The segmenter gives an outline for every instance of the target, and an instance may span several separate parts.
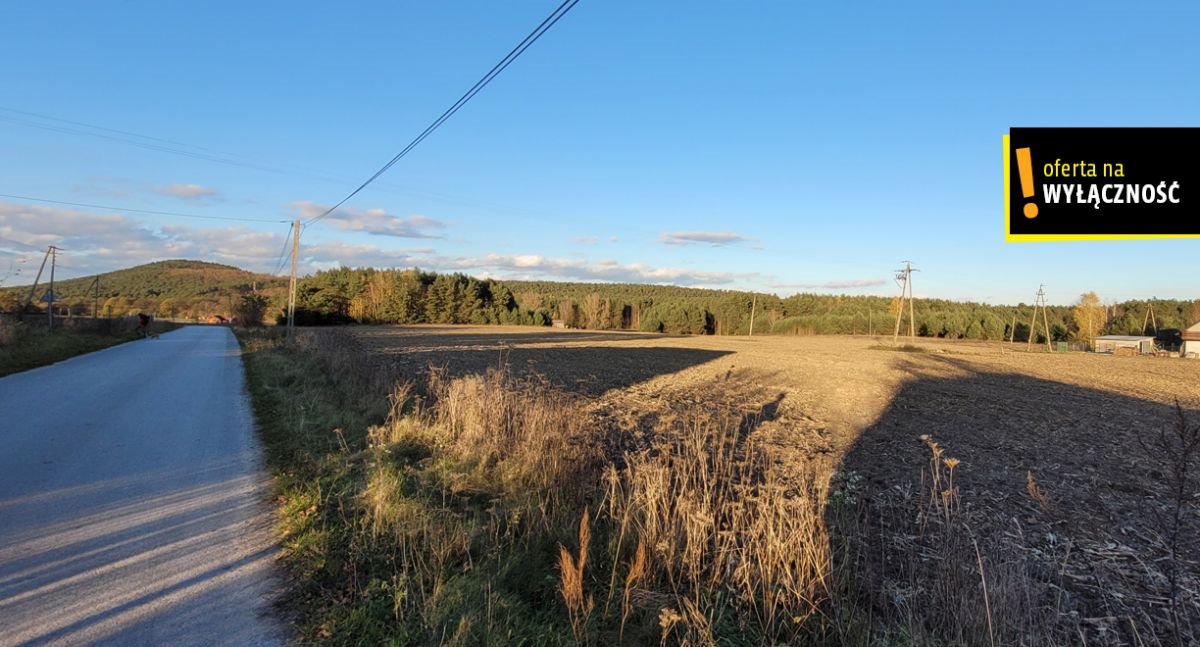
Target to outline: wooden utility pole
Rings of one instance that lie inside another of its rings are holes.
[[[869,309],[868,312],[868,336],[873,336],[873,310]]]
[[[752,309],[750,319],[750,327],[748,336],[752,337],[753,333],[755,317],[756,307],[756,294],[754,294],[752,301]]]
[[[292,237],[291,268],[290,275],[288,309],[287,312],[287,334],[290,339],[294,333],[294,317],[296,296],[297,276],[297,269],[301,221],[297,218],[292,225]]]
[[[1031,350],[1033,340],[1036,334],[1036,325],[1038,310],[1041,309],[1045,332],[1047,349],[1052,353],[1051,336],[1048,324],[1047,308],[1045,300],[1044,283],[1039,288],[1036,298],[1027,345],[1027,350]]]
[[[906,260],[904,268],[897,270],[896,275],[897,283],[901,285],[900,301],[894,330],[893,343],[897,343],[905,305],[905,299],[908,298],[909,318],[909,331],[910,341],[915,340],[915,319],[911,276],[913,271],[918,271],[911,267],[911,262]]]
[[[1010,329],[1010,344],[1015,342],[1015,327],[1017,320],[1017,313],[1014,311],[1012,322]]]

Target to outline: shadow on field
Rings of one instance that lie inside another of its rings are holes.
[[[858,544],[866,562],[855,566],[863,583],[887,583],[923,594],[929,587],[913,582],[911,570],[932,569],[898,547],[924,532],[912,521],[931,496],[924,474],[931,470],[931,450],[920,437],[928,434],[944,451],[942,457],[961,460],[953,475],[964,513],[970,520],[970,536],[978,538],[985,562],[991,550],[1004,543],[1023,556],[1022,573],[1040,573],[1061,592],[1039,603],[1060,607],[1052,615],[1076,611],[1091,624],[1082,630],[1108,637],[1089,644],[1137,644],[1131,629],[1171,642],[1163,618],[1164,554],[1160,519],[1170,499],[1164,479],[1170,465],[1165,455],[1149,455],[1138,438],[1148,442],[1178,422],[1175,406],[1015,373],[985,372],[959,359],[940,357],[898,358],[898,366],[910,374],[876,422],[862,432],[840,462],[841,473],[861,475],[865,495],[876,497],[859,525],[843,523],[831,506],[826,515],[836,543]],[[992,609],[1000,624],[1016,621],[995,609],[1005,604],[1005,582],[989,582]],[[886,600],[879,585],[872,592],[881,608],[896,607],[895,597]],[[1200,632],[1200,609],[1193,600],[1185,611]],[[1039,604],[1032,588],[1018,591],[1028,599],[1014,605]],[[1031,493],[1030,476],[1049,505],[1039,504]],[[968,597],[979,595],[979,577],[976,572]],[[1184,560],[1200,559],[1195,543]],[[998,630],[1011,637],[1018,628],[1001,625]],[[1191,423],[1200,423],[1200,411],[1189,410]],[[975,553],[971,552],[967,571],[974,570]],[[1111,641],[1120,634],[1129,642]],[[984,608],[983,598],[970,602]]]
[[[354,328],[354,334],[368,344],[381,344],[385,347],[407,351],[454,349],[467,349],[480,350],[548,343],[561,344],[574,343],[631,341],[668,338],[668,335],[622,331],[592,331],[531,327],[518,331],[500,329],[483,331],[461,330],[462,326],[363,326]]]
[[[660,376],[675,373],[732,353],[728,351],[677,348],[592,346],[570,347],[516,347],[481,350],[468,347],[439,348],[426,351],[411,349],[387,356],[407,375],[419,374],[433,367],[444,368],[451,377],[482,373],[491,368],[506,366],[518,376],[543,375],[558,387],[574,393],[592,396],[599,395],[611,389],[628,387]]]

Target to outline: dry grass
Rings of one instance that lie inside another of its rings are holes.
[[[717,638],[710,632],[726,612],[757,635],[774,639],[794,638],[825,599],[830,557],[823,517],[824,486],[815,476],[803,482],[781,480],[762,448],[746,443],[747,422],[726,412],[685,417],[675,429],[659,429],[661,439],[652,448],[626,456],[624,468],[610,471],[605,512],[620,535],[649,554],[645,557],[635,556],[626,580],[639,579],[643,590],[655,589],[658,596],[687,611],[671,624],[672,630],[690,644],[710,644]]]
[[[1131,584],[1118,582],[1074,508],[1089,509],[1072,484],[1071,448],[1036,447],[1044,466],[1012,453],[990,459],[979,448],[997,432],[980,422],[1000,419],[978,392],[1007,398],[1003,409],[1034,425],[1028,378],[981,371],[979,366],[1033,361],[966,346],[951,360],[928,354],[867,353],[867,374],[848,373],[860,358],[820,357],[838,376],[816,378],[821,400],[806,400],[809,383],[786,383],[784,394],[754,406],[785,379],[769,372],[776,340],[746,345],[730,359],[716,350],[672,356],[697,367],[657,376],[638,367],[604,373],[606,390],[574,386],[604,366],[602,340],[574,336],[565,356],[543,338],[518,351],[508,339],[499,351],[474,332],[465,371],[442,338],[400,360],[340,331],[302,331],[298,351],[268,344],[260,350],[318,364],[304,367],[328,379],[318,388],[298,390],[309,414],[289,421],[307,432],[303,455],[319,463],[309,487],[284,504],[285,513],[323,523],[319,542],[293,543],[293,550],[321,566],[308,576],[322,583],[306,636],[339,643],[458,644],[770,644],[1049,645],[1186,644],[1193,610],[1189,499],[1182,500],[1176,541],[1145,549],[1146,571],[1137,581],[1172,584],[1157,608]],[[1107,386],[1096,391],[1063,390],[1055,394],[1066,417],[1108,396]],[[1000,427],[1006,447],[1048,435],[1045,430],[1022,436]],[[855,426],[861,435],[850,443],[823,430]],[[1140,593],[1106,600],[1093,592],[1095,586]],[[329,410],[371,412],[358,421],[329,418]],[[1147,404],[1136,410],[1153,426],[1162,421],[1159,410]],[[624,336],[612,343],[632,351],[647,341]],[[1094,564],[1090,582],[1079,581],[1080,563]],[[440,365],[443,369],[414,370],[415,357]],[[920,441],[909,420],[934,432]],[[666,339],[666,345],[716,342]],[[1084,361],[1043,355],[1038,361]],[[836,406],[857,409],[837,419]],[[1174,366],[1148,365],[1165,376]],[[1157,483],[1137,491],[1158,494]]]

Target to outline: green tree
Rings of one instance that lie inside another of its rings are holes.
[[[1091,346],[1105,325],[1105,309],[1095,292],[1088,292],[1081,295],[1072,311],[1071,316],[1076,339],[1087,342]]]
[[[252,293],[241,296],[234,306],[233,315],[241,326],[260,326],[263,322],[263,318],[270,300],[264,295]]]

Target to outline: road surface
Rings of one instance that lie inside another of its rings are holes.
[[[270,511],[236,340],[225,327],[190,326],[149,340],[133,342],[0,379],[0,645],[274,645],[283,643],[281,629],[270,617],[276,585]]]

